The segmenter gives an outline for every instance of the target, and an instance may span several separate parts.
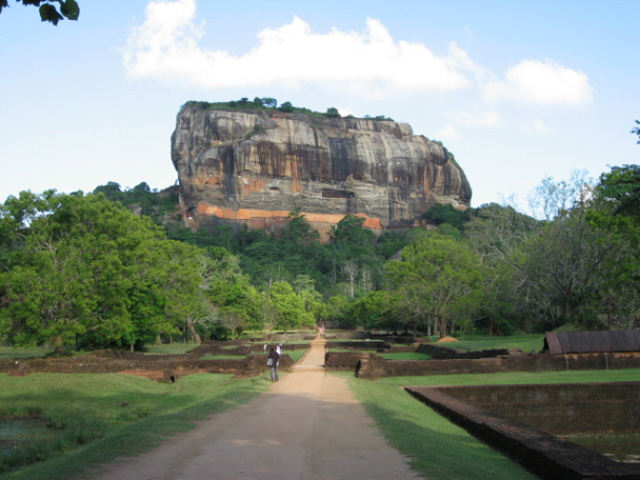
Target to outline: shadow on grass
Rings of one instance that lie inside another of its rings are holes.
[[[458,479],[494,480],[499,479],[535,479],[536,477],[525,470],[516,463],[485,445],[399,388],[394,386],[352,378],[350,384],[358,398],[392,446],[410,458],[412,467],[427,478],[447,480]]]
[[[29,377],[9,380],[14,384],[14,394],[0,394],[3,412],[10,414],[21,409],[37,412],[63,435],[70,430],[76,430],[79,424],[93,425],[99,423],[104,427],[98,431],[82,433],[84,440],[61,443],[59,450],[49,453],[51,458],[5,474],[1,478],[9,480],[51,480],[75,478],[95,466],[125,456],[135,456],[156,446],[166,439],[193,428],[195,422],[245,403],[266,390],[269,384],[264,378],[234,379],[227,375],[198,374],[183,378],[174,384],[158,384],[149,380],[122,375],[79,374],[75,376],[81,388],[54,387],[56,376],[61,383],[74,381],[74,375],[54,374],[35,374],[40,378],[31,379],[39,391],[23,392],[15,385]],[[100,377],[106,380],[104,388],[82,389],[82,381],[89,378],[88,387],[100,382]],[[110,387],[118,393],[104,392]],[[0,382],[8,380],[2,376]]]

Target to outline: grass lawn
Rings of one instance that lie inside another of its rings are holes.
[[[491,385],[568,383],[620,382],[625,381],[637,381],[640,377],[640,369],[625,369],[623,370],[589,370],[534,372],[515,372],[484,374],[468,374],[446,375],[391,377],[384,378],[379,381],[396,386],[438,386]]]
[[[345,348],[336,348],[328,346],[327,347],[330,352],[343,352],[364,353],[373,353],[378,354],[377,350],[373,349],[348,348],[344,347]]]
[[[18,359],[22,358],[43,357],[53,352],[53,347],[32,347],[28,348],[24,347],[0,346],[0,359]]]
[[[500,336],[480,335],[469,335],[462,337],[457,337],[458,342],[448,342],[438,343],[437,345],[442,347],[474,351],[493,349],[520,349],[524,352],[528,353],[532,351],[539,352],[543,347],[545,334],[529,334],[525,335]],[[430,337],[433,344],[438,341],[438,337]]]
[[[208,355],[201,358],[203,359],[241,359],[247,357],[244,355]],[[303,355],[306,351],[305,349],[301,349],[297,350],[291,350],[283,352],[290,356],[294,362],[297,362]],[[265,355],[261,353],[252,353],[252,355]]]
[[[284,351],[283,354],[286,354],[290,356],[294,362],[298,362],[298,361],[304,354],[308,350],[299,349],[301,350],[292,350]]]
[[[432,358],[430,355],[416,352],[398,352],[396,353],[385,353],[377,354],[384,358],[390,360],[428,360]]]
[[[170,437],[193,427],[193,422],[244,403],[267,389],[270,383],[265,376],[246,379],[234,379],[229,375],[195,374],[179,379],[175,384],[165,384],[134,376],[117,374],[38,374],[21,377],[12,377],[0,373],[0,417],[27,415],[34,415],[45,419],[50,434],[45,441],[35,441],[15,454],[3,450],[0,459],[0,476],[5,480],[60,480],[69,478],[85,470],[91,463],[109,461],[121,456],[134,456],[155,446]],[[48,459],[15,471],[7,471],[12,465],[26,463],[34,459]]]
[[[491,480],[532,479],[537,478],[510,460],[494,451],[405,392],[401,387],[412,385],[460,385],[513,384],[636,381],[640,376],[640,369],[625,370],[501,373],[480,375],[476,374],[442,375],[411,377],[387,377],[375,382],[355,379],[351,373],[339,373],[349,380],[351,388],[378,426],[391,445],[410,458],[412,467],[427,478],[435,480]]]
[[[225,359],[243,359],[247,356],[245,355],[207,355],[201,358],[204,360],[208,360]]]
[[[171,343],[173,344],[149,345],[145,346],[147,350],[146,354],[153,355],[172,355],[183,354],[199,346],[198,344],[194,343]]]
[[[379,342],[380,340],[359,339],[339,338],[327,338],[326,341],[328,343],[334,342],[365,343],[369,343],[373,341],[375,342]]]

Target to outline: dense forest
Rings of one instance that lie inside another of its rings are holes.
[[[84,348],[118,347],[136,349],[153,342],[233,337],[245,331],[287,330],[323,322],[336,327],[440,335],[480,331],[503,335],[519,332],[540,332],[571,323],[585,329],[636,328],[640,309],[640,165],[624,165],[602,174],[593,185],[577,173],[568,181],[543,180],[532,199],[533,217],[519,212],[514,207],[491,204],[463,211],[439,203],[424,214],[431,227],[375,234],[363,227],[361,218],[349,214],[332,229],[328,243],[322,243],[301,212],[291,211],[284,228],[278,233],[221,226],[212,232],[192,231],[181,226],[176,188],[152,192],[146,183],[124,190],[112,181],[90,193],[22,192],[0,204],[0,342],[15,345],[51,345]]]

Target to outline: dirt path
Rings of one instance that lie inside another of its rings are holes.
[[[141,456],[108,466],[98,480],[173,480],[280,479],[284,480],[307,479],[406,479],[421,478],[408,467],[407,459],[391,448],[381,436],[362,407],[353,397],[345,379],[326,374],[324,370],[324,340],[315,340],[307,354],[296,366],[293,371],[272,386],[269,392],[261,395],[248,404],[200,423],[198,427]]]

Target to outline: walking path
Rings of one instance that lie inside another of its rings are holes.
[[[199,480],[203,479],[226,480],[246,480],[279,479],[285,480],[382,479],[412,479],[421,478],[408,467],[407,459],[387,444],[361,406],[352,395],[344,378],[326,374],[324,370],[324,340],[316,339],[303,359],[266,393],[237,409],[214,416],[194,429],[141,456],[108,466],[98,480]]]

